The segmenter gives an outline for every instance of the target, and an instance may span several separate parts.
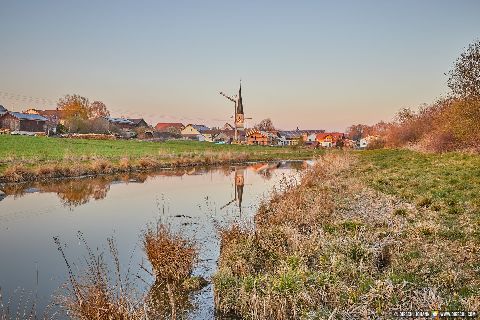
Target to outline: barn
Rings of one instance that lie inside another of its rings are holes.
[[[0,116],[0,128],[4,129],[8,129],[11,131],[39,132],[46,132],[46,123],[47,119],[41,115],[33,114],[27,114],[15,112],[7,112]]]

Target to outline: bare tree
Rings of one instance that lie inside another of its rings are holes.
[[[371,128],[370,126],[362,124],[351,125],[347,130],[347,136],[351,139],[356,141],[370,134]]]
[[[264,119],[254,126],[255,129],[263,131],[274,131],[275,129],[273,123],[270,118],[266,118],[268,119]]]
[[[88,117],[91,119],[99,118],[102,117],[106,117],[110,116],[110,113],[104,103],[100,101],[94,101],[89,107],[88,113]]]
[[[469,45],[467,49],[457,59],[452,70],[449,73],[449,78],[447,83],[454,96],[460,98],[474,98],[478,99],[480,96],[480,40],[477,40]]]

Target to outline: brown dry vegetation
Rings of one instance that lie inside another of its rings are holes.
[[[179,283],[189,277],[193,269],[197,255],[197,249],[194,243],[185,239],[181,236],[172,232],[166,224],[158,224],[154,227],[150,227],[145,231],[143,245],[144,250],[152,266],[157,279],[170,283]]]
[[[233,226],[221,232],[222,245],[218,271],[214,277],[216,310],[226,314],[235,314],[249,319],[352,318],[389,318],[394,309],[420,310],[478,310],[480,306],[480,272],[479,245],[474,225],[465,223],[462,230],[463,237],[456,237],[456,230],[446,230],[440,216],[424,206],[416,206],[371,189],[352,174],[357,161],[353,154],[326,154],[303,178],[300,185],[288,185],[285,192],[274,193],[270,201],[262,205],[255,218],[255,227]],[[443,237],[444,232],[450,233],[449,237]]]
[[[456,150],[468,150],[480,152],[480,126],[477,124],[480,119],[480,99],[443,99],[429,106],[423,107],[417,113],[406,108],[397,115],[397,121],[390,124],[389,129],[384,133],[384,138],[388,147],[394,147],[409,146],[421,151],[434,152],[446,152]]]
[[[82,159],[68,159],[62,162],[44,163],[37,165],[29,163],[11,163],[4,171],[0,173],[0,183],[13,183],[61,178],[89,176],[94,176],[106,174],[110,174],[151,171],[160,169],[173,168],[194,167],[214,165],[237,164],[244,163],[255,159],[255,155],[250,155],[246,153],[220,152],[210,152],[190,152],[177,155],[173,154],[167,155],[163,154],[158,157],[151,156],[147,156],[136,159],[132,159],[124,157],[116,161],[96,157],[82,161]]]
[[[380,122],[372,126],[362,125],[353,125],[348,130],[348,134],[351,138],[358,139],[363,136],[374,135],[378,136],[377,140],[369,145],[370,150],[386,147],[407,147],[422,151],[429,152],[467,151],[480,152],[480,41],[478,40],[470,44],[455,62],[449,76],[447,83],[451,90],[447,98],[443,98],[429,105],[423,105],[416,112],[410,108],[404,108],[398,112],[394,120],[390,123]]]
[[[4,172],[0,175],[0,182],[7,182],[7,183],[39,180],[55,178],[76,177],[105,174],[149,171],[164,168],[174,168],[190,166],[194,166],[217,165],[233,163],[239,163],[247,161],[249,158],[246,154],[222,153],[215,152],[197,153],[192,152],[178,156],[171,155],[167,158],[157,159],[153,157],[142,157],[138,159],[131,159],[124,157],[118,161],[114,161],[98,158],[88,161],[75,161],[67,163],[58,163],[44,164],[36,166],[30,166],[22,164],[14,164],[6,168]]]
[[[66,288],[66,292],[57,298],[57,302],[66,312],[69,317],[75,319],[99,319],[144,319],[146,312],[143,301],[134,295],[134,290],[131,288],[127,278],[122,278],[116,245],[112,239],[108,239],[109,247],[115,266],[114,271],[110,271],[102,254],[96,255],[88,246],[82,234],[79,232],[79,240],[83,242],[88,252],[85,270],[79,275],[75,274],[71,265],[58,238],[54,238],[56,245],[64,260],[67,266],[69,277],[69,284]]]
[[[131,280],[131,274],[122,274],[116,245],[113,239],[108,239],[108,244],[114,268],[109,267],[102,254],[97,254],[90,249],[82,234],[78,232],[78,237],[87,249],[86,266],[80,274],[76,274],[70,263],[58,238],[54,238],[56,245],[66,264],[69,276],[69,282],[65,289],[64,293],[57,297],[56,303],[64,309],[69,318],[78,319],[111,319],[120,320],[181,318],[193,305],[190,301],[189,294],[205,286],[206,282],[202,278],[190,276],[197,259],[197,253],[196,244],[171,231],[167,225],[158,222],[155,227],[149,227],[144,233],[144,250],[152,266],[153,274],[147,269],[142,266],[143,270],[155,277],[155,281],[147,292],[137,292]]]
[[[149,226],[143,234],[143,248],[152,266],[154,276],[156,280],[149,293],[148,304],[150,310],[155,310],[155,315],[162,318],[172,318],[170,319],[182,318],[193,306],[189,298],[190,293],[200,289],[206,285],[206,281],[202,278],[191,275],[198,258],[198,249],[195,242],[187,239],[171,230],[169,225],[158,223],[154,226]]]

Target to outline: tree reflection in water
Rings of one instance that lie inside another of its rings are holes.
[[[100,200],[106,198],[112,183],[120,182],[127,183],[143,183],[151,177],[165,176],[201,175],[212,169],[205,167],[193,167],[174,170],[166,170],[155,172],[146,172],[108,175],[97,177],[88,177],[69,179],[63,179],[25,183],[13,184],[6,184],[1,187],[0,198],[0,202],[6,196],[20,197],[28,193],[36,192],[49,193],[56,193],[61,200],[63,205],[67,207],[76,207],[87,203],[93,200]],[[248,166],[225,166],[214,168],[216,170],[223,173],[227,176],[234,172],[234,186],[235,198],[222,207],[222,209],[235,202],[241,211],[243,196],[243,191],[245,184],[245,174],[246,170],[255,172],[260,175],[266,180],[271,179],[273,171],[279,168],[287,167],[295,169],[304,169],[308,164],[304,161],[299,161],[295,162],[255,163]]]
[[[2,187],[2,191],[8,196],[20,197],[32,192],[51,193],[56,193],[64,206],[69,207],[76,207],[87,203],[92,200],[100,200],[105,199],[110,189],[111,184],[118,182],[129,183],[144,183],[149,177],[161,175],[162,176],[181,176],[187,173],[185,170],[170,170],[160,173],[145,173],[147,172],[112,175],[108,175],[97,177],[88,177],[69,179],[54,180],[15,184],[7,184]]]

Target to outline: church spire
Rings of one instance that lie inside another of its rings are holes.
[[[238,96],[237,109],[236,113],[239,114],[244,114],[243,107],[242,97],[241,92],[241,79],[240,82],[239,92]]]

